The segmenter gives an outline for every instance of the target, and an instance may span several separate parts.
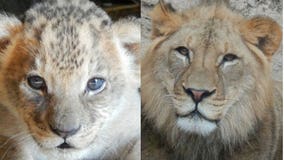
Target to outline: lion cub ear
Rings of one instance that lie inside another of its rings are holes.
[[[245,40],[259,48],[266,56],[270,57],[275,53],[279,46],[282,38],[282,34],[281,27],[273,20],[269,18],[265,17],[256,17],[249,20],[248,20],[242,24],[240,31]]]
[[[12,36],[13,38],[13,33],[16,32],[17,28],[17,26],[21,26],[21,22],[16,17],[0,14],[0,53],[4,51],[10,43],[11,41]]]
[[[160,36],[165,36],[170,34],[177,30],[182,24],[182,17],[174,10],[170,4],[166,4],[161,0],[160,0],[158,4],[155,6],[153,10],[150,14],[150,16],[152,20],[152,39],[153,39]]]
[[[132,53],[138,55],[140,51],[141,32],[141,29],[139,20],[135,18],[129,18],[127,19],[122,19],[114,23],[112,27],[114,34],[118,37],[120,41],[127,50]]]

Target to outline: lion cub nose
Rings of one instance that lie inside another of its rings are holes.
[[[192,88],[187,88],[183,87],[185,92],[188,94],[186,95],[189,95],[195,103],[199,103],[200,102],[205,98],[211,96],[213,93],[214,95],[215,89],[211,91],[205,90],[200,90]]]
[[[79,125],[79,127],[67,128],[62,129],[60,128],[53,128],[51,125],[50,127],[51,129],[54,133],[63,138],[66,138],[75,134],[79,131],[80,127]]]

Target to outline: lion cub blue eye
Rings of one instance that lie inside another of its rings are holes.
[[[178,46],[180,47],[175,48],[176,51],[185,56],[189,57],[189,49],[183,46]]]
[[[105,83],[106,83],[104,79],[102,78],[95,78],[97,77],[90,79],[87,83],[87,90],[90,91],[95,91],[97,93],[101,92],[104,88],[105,87]]]
[[[44,79],[42,77],[35,75],[33,76],[28,76],[27,78],[27,82],[30,87],[36,90],[41,90],[45,88],[46,86]]]
[[[235,55],[231,53],[229,53],[224,56],[222,61],[224,62],[228,62],[233,61],[239,58],[238,57],[238,56]]]

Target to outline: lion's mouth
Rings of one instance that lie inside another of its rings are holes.
[[[63,143],[58,146],[57,147],[57,148],[62,149],[70,149],[74,148],[74,147],[65,142]]]
[[[198,119],[203,119],[210,122],[218,123],[220,120],[218,119],[211,119],[201,113],[196,109],[194,110],[183,114],[181,113],[176,113],[176,116],[179,118],[183,118]]]

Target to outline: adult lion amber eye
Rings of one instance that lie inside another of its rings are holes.
[[[103,78],[98,78],[97,77],[90,79],[87,83],[87,90],[95,93],[96,94],[102,91],[105,87],[106,82],[105,81]]]
[[[176,51],[185,56],[189,57],[189,51],[190,53],[189,49],[183,46],[178,46],[180,47],[175,48]]]
[[[27,78],[27,82],[30,87],[36,90],[41,90],[45,88],[46,86],[44,79],[42,77],[35,75],[31,75],[33,76],[28,76]]]
[[[229,53],[224,56],[222,61],[224,62],[228,62],[233,61],[239,58],[238,57],[238,56],[235,55],[231,53]]]

